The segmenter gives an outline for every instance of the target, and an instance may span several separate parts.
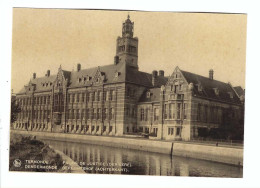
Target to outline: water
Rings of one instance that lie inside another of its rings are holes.
[[[243,168],[219,163],[212,162],[181,157],[162,154],[153,153],[133,150],[117,148],[70,142],[65,142],[49,140],[45,140],[44,142],[61,151],[71,158],[81,166],[82,166],[86,173],[103,174],[122,174],[145,175],[179,176],[189,176],[212,177],[226,177],[241,178],[243,175]]]

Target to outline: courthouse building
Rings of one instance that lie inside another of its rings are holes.
[[[205,77],[182,70],[178,67],[173,67],[173,73],[168,77],[165,76],[163,70],[155,71],[148,73],[140,71],[138,67],[138,38],[133,36],[134,24],[128,16],[122,27],[122,36],[117,38],[116,43],[116,53],[113,64],[91,68],[82,69],[80,64],[77,65],[76,71],[67,71],[59,67],[57,73],[51,75],[49,69],[44,77],[37,77],[35,72],[29,82],[16,96],[17,103],[21,106],[21,111],[18,115],[16,122],[13,124],[13,128],[30,131],[55,132],[74,134],[109,135],[118,136],[147,133],[159,139],[180,140],[189,140],[203,135],[204,131],[214,128],[218,128],[231,118],[236,119],[240,119],[243,114],[241,112],[243,108],[243,97],[234,89],[230,83],[226,83],[214,80],[213,74],[213,70],[209,70],[209,77]]]

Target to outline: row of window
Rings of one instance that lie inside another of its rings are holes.
[[[176,106],[173,102],[172,104],[165,104],[164,109],[164,119],[182,119],[182,116],[180,115],[183,115],[183,119],[187,119],[187,105],[185,102],[182,106],[182,103],[177,103],[177,105]],[[140,111],[140,121],[152,121],[152,117],[153,119],[153,121],[157,121],[159,118],[159,110],[158,108],[154,108],[153,111],[149,108],[148,107],[146,108],[141,108]],[[181,113],[182,112],[184,113]]]
[[[80,129],[80,131],[85,133],[91,130],[91,132],[97,131],[96,132],[100,131],[100,127],[99,125],[95,126],[85,125],[87,126],[82,126],[80,127],[79,125],[73,126],[75,125],[68,126],[70,125],[67,125],[66,132],[70,132],[74,130],[74,128],[76,132],[77,131]],[[106,132],[107,130],[108,127],[108,131],[109,133],[112,132],[113,128],[112,126],[103,126],[103,132]]]
[[[173,103],[169,104],[165,104],[164,113],[164,119],[182,119],[181,115],[183,115],[183,119],[187,119],[187,105],[185,102],[182,106],[182,103],[177,103],[177,105],[176,105]],[[182,112],[184,113],[181,113]]]
[[[34,118],[32,119],[45,119],[50,118],[50,110],[36,110],[33,112],[33,116],[32,118],[32,114],[30,110],[24,110],[26,111],[22,111],[18,114],[17,118],[20,119],[26,119],[26,118],[30,119]]]
[[[126,48],[126,46],[124,45],[118,47],[119,52],[125,52],[123,51],[135,53],[137,52],[137,48],[134,46],[129,45],[127,46],[129,48]]]
[[[197,115],[197,120],[203,122],[220,123],[222,122],[222,109],[218,107],[215,107],[206,105],[198,104]]]
[[[115,99],[115,92],[114,90],[110,90],[108,91],[103,92],[101,91],[90,92],[84,93],[80,93],[68,94],[68,100],[70,103],[77,102],[75,103],[81,102],[98,101],[104,100],[105,101],[111,101]],[[103,100],[102,98],[102,92],[103,93]]]
[[[101,107],[96,109],[94,108],[90,109],[88,108],[86,109],[81,109],[83,110],[77,109],[69,109],[68,112],[68,119],[84,119],[82,118],[89,119],[107,119],[109,120],[114,119],[114,113],[115,115],[114,108],[104,108],[102,113]]]
[[[32,103],[32,99],[33,101],[33,102],[35,105],[40,104],[50,104],[50,96],[48,95],[44,96],[36,96],[32,98],[32,97],[21,98],[17,100],[18,104],[23,105],[31,105]]]
[[[140,111],[140,121],[150,121],[148,120],[152,121],[151,118],[153,117],[154,122],[155,121],[159,120],[159,110],[158,108],[154,108],[153,111],[153,116],[152,116],[151,111],[151,109],[149,108],[141,108]]]
[[[175,93],[179,91],[182,91],[183,89],[183,85],[181,84],[177,85],[171,85],[170,87],[170,91],[173,91]]]
[[[174,135],[174,128],[172,127],[168,127],[168,135]],[[180,130],[181,130],[178,126],[176,129],[176,136],[180,136]]]

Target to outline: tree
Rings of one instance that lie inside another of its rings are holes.
[[[11,101],[11,116],[10,120],[11,124],[17,120],[17,116],[18,114],[21,110],[20,106],[19,105],[16,101],[15,96],[12,96]]]

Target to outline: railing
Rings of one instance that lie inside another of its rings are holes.
[[[216,146],[221,145],[239,146],[243,146],[244,145],[244,141],[242,140],[231,140],[223,139],[219,139],[205,138],[202,137],[198,138],[194,138],[189,141],[194,142],[203,143],[212,144],[216,144]]]

